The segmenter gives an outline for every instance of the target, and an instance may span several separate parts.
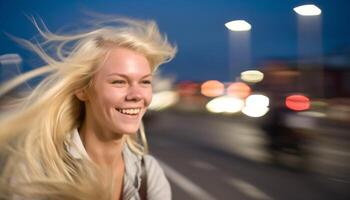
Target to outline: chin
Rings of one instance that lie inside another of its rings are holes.
[[[121,130],[123,134],[129,135],[136,134],[139,128],[140,127],[129,127],[131,128],[126,128]]]

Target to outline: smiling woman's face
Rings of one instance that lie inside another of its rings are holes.
[[[93,126],[97,130],[106,133],[121,134],[129,134],[136,133],[141,123],[141,119],[152,99],[152,88],[151,84],[152,80],[152,71],[148,61],[145,56],[134,51],[123,48],[115,48],[110,51],[105,61],[98,72],[94,76],[92,86],[86,89],[86,98],[85,102],[86,112],[86,119],[85,123],[90,123],[89,126]]]

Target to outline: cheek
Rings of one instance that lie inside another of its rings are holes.
[[[107,103],[112,104],[114,104],[120,102],[123,98],[123,93],[120,91],[110,91],[104,94],[104,99],[105,99]]]
[[[95,99],[95,104],[99,104],[100,107],[106,107],[113,106],[117,103],[120,102],[123,97],[122,96],[123,91],[116,91],[115,89],[111,88],[102,87],[98,89],[91,94],[92,99]]]

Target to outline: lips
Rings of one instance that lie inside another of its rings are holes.
[[[141,108],[116,108],[117,111],[123,114],[128,115],[137,115],[141,112]]]

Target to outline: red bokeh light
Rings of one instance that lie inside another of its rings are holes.
[[[300,94],[295,94],[297,95],[291,95],[286,98],[285,105],[290,109],[296,111],[301,111],[306,110],[310,108],[310,100],[309,98],[305,96]]]

